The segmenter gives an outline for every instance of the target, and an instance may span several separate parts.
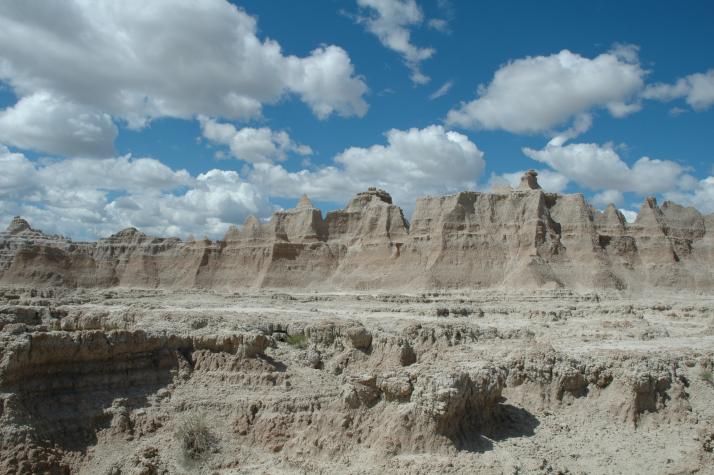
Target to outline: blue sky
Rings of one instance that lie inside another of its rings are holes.
[[[0,166],[0,225],[19,213],[46,231],[93,239],[133,225],[153,234],[221,236],[229,224],[240,224],[250,213],[266,219],[274,209],[292,206],[304,191],[324,210],[341,207],[352,194],[369,185],[384,187],[409,214],[417,196],[470,189],[487,190],[514,182],[524,169],[539,169],[543,188],[560,192],[583,192],[600,209],[612,200],[631,219],[645,196],[654,195],[714,213],[714,53],[714,6],[709,2],[489,2],[430,0],[324,0],[307,3],[284,0],[228,2],[224,1],[88,2],[77,0],[48,7],[44,1],[11,2],[0,7]]]

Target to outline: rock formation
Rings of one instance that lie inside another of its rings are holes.
[[[530,169],[522,175],[518,189],[524,190],[541,189],[541,188],[537,181],[537,177],[538,173],[534,170]]]
[[[462,290],[404,294],[381,292],[215,292],[130,289],[0,288],[0,475],[21,474],[348,473],[378,474],[447,473],[451,474],[556,473],[710,473],[714,462],[714,403],[711,370],[714,366],[713,302],[710,295],[677,291],[654,304],[651,298],[612,291],[578,292],[567,290]],[[146,240],[132,230],[123,234]],[[376,194],[362,197],[373,205]]]
[[[221,241],[150,237],[131,227],[94,243],[76,243],[60,236],[48,236],[31,228],[26,221],[17,216],[0,238],[0,283],[91,287],[188,288],[238,289],[243,288],[331,288],[362,289],[375,288],[544,287],[639,289],[652,287],[714,289],[714,230],[714,218],[667,201],[660,207],[654,198],[646,199],[635,222],[630,225],[613,205],[600,212],[589,205],[581,194],[564,195],[544,192],[538,184],[536,171],[528,170],[517,190],[492,192],[463,192],[441,197],[419,198],[410,225],[387,192],[373,188],[356,195],[343,210],[331,211],[325,216],[303,195],[296,208],[277,212],[266,224],[250,216],[240,229],[232,226]]]
[[[75,245],[69,240],[61,236],[55,235],[45,235],[42,231],[33,229],[27,221],[19,216],[15,216],[4,232],[0,231],[0,275],[11,266],[14,261],[16,253],[29,248],[42,249],[47,252],[58,251],[64,251]],[[83,243],[77,243],[80,247]]]

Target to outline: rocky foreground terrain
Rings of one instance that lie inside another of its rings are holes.
[[[299,473],[628,473],[712,473],[714,465],[714,295],[679,292],[632,296],[619,292],[527,291],[437,291],[421,293],[234,292],[68,289],[23,289],[15,287],[0,291],[0,473],[172,474]]]
[[[252,218],[219,241],[150,237],[131,227],[98,242],[79,242],[43,233],[18,216],[0,236],[0,473],[105,474],[363,473],[652,474],[714,473],[714,216],[647,198],[635,222],[629,224],[614,206],[595,211],[581,196],[544,193],[530,171],[518,189],[486,193],[469,192],[419,199],[410,223],[385,191],[374,189],[358,194],[345,209],[322,215],[305,196],[295,209],[277,212],[268,223]]]

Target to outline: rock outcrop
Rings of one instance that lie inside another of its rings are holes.
[[[568,290],[462,290],[416,293],[279,291],[206,292],[133,289],[0,287],[0,474],[343,473],[540,473],[661,473],[710,473],[714,462],[714,407],[711,371],[714,366],[714,334],[710,330],[714,305],[709,293],[661,292],[657,299],[614,291],[580,292]],[[147,238],[130,229],[122,234],[148,246]],[[191,249],[208,249],[209,262],[217,248],[194,242]]]
[[[250,216],[240,229],[232,226],[221,241],[150,237],[131,227],[94,243],[76,243],[60,236],[47,236],[17,216],[0,238],[0,283],[92,287],[187,288],[239,289],[244,288],[331,288],[364,289],[375,288],[546,287],[638,289],[652,287],[714,289],[714,218],[667,201],[659,206],[654,198],[646,199],[635,222],[630,225],[612,204],[601,212],[589,205],[581,194],[563,195],[544,192],[538,184],[536,171],[526,171],[518,189],[493,192],[464,192],[442,197],[419,198],[410,225],[387,192],[374,188],[356,195],[343,210],[331,211],[325,216],[303,195],[296,208],[276,212],[268,223]]]
[[[537,177],[538,173],[534,170],[530,169],[522,175],[518,189],[527,190],[537,189],[541,189],[541,188],[537,181]]]
[[[73,243],[68,239],[64,237],[56,235],[47,235],[39,230],[33,229],[27,221],[19,216],[15,216],[4,232],[0,231],[0,275],[11,266],[15,259],[16,254],[30,248],[34,248],[38,250],[43,249],[53,255],[69,250],[72,248],[81,247],[84,243]]]

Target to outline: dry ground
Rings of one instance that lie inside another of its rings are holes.
[[[714,381],[714,296],[679,293],[630,296],[622,293],[554,291],[444,291],[400,295],[383,293],[253,292],[232,293],[131,290],[2,289],[0,305],[2,353],[0,462],[7,473],[40,471],[102,474],[213,473],[714,473]]]

